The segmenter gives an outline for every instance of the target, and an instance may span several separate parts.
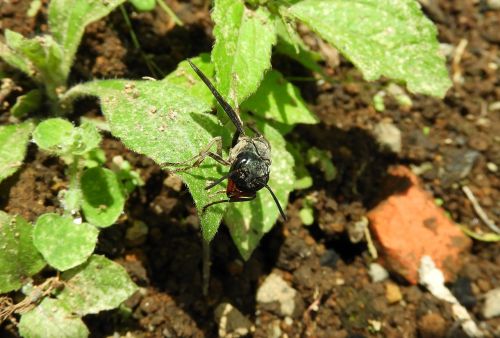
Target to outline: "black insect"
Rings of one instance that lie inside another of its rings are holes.
[[[187,60],[193,69],[210,90],[219,104],[227,114],[237,129],[232,140],[232,144],[227,161],[222,156],[222,137],[215,137],[197,156],[187,161],[180,163],[174,163],[177,165],[185,165],[188,163],[193,163],[183,168],[178,168],[171,171],[183,171],[194,167],[198,167],[204,160],[208,156],[212,158],[223,165],[230,166],[229,172],[217,180],[208,185],[205,189],[210,189],[227,179],[228,183],[226,191],[227,199],[212,202],[204,206],[203,210],[215,204],[227,202],[236,202],[249,201],[256,198],[256,193],[264,187],[269,191],[275,202],[283,219],[286,220],[286,216],[278,200],[268,184],[270,172],[271,160],[270,154],[271,150],[269,142],[257,131],[251,128],[256,135],[251,137],[245,134],[242,122],[234,110],[223,98],[210,81],[203,73],[200,69],[189,60]],[[215,143],[218,151],[214,153],[209,150]]]

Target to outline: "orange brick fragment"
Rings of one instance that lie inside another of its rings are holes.
[[[389,178],[386,185],[390,191],[387,198],[368,213],[372,232],[380,247],[381,255],[387,268],[400,275],[414,285],[418,282],[418,270],[420,259],[423,255],[431,256],[437,267],[442,270],[447,281],[452,280],[462,264],[460,254],[470,248],[471,240],[461,232],[458,226],[447,217],[442,209],[435,204],[433,197],[422,188],[418,178],[406,166],[396,166],[389,169]]]

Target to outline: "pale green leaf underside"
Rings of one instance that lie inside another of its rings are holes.
[[[80,318],[71,313],[71,309],[66,309],[57,300],[49,298],[45,298],[41,303],[28,312],[22,315],[18,326],[20,334],[25,338],[44,338],[48,337],[69,338],[83,338],[88,337],[89,333],[88,329]]]
[[[218,89],[223,97],[231,104],[243,102],[248,96],[255,92],[264,75],[264,73],[270,66],[272,46],[276,43],[276,34],[274,24],[271,20],[269,12],[263,6],[255,11],[248,9],[241,0],[216,0],[212,16],[215,25],[214,34],[216,41],[212,53],[212,60],[215,66]]]
[[[87,260],[94,250],[97,241],[98,231],[94,226],[87,223],[77,224],[74,223],[72,217],[66,216],[62,216],[52,213],[41,215],[37,220],[33,234],[33,243],[50,265],[60,271],[63,271],[72,268],[81,264]]]
[[[108,121],[112,134],[121,139],[128,148],[151,158],[158,164],[180,162],[188,160],[199,153],[213,138],[224,132],[214,116],[206,113],[211,108],[204,100],[192,95],[183,87],[164,81],[145,81],[104,80],[92,82],[74,87],[68,94],[73,95],[92,95],[99,96],[102,110]],[[180,175],[188,187],[197,207],[200,216],[204,239],[211,240],[218,228],[223,215],[224,205],[215,206],[202,213],[202,207],[218,197],[209,197],[209,193],[204,190],[207,178],[212,179],[218,178],[221,174],[218,167],[212,159],[208,159],[198,168],[192,169]]]
[[[449,79],[444,60],[439,54],[436,28],[423,14],[417,1],[413,0],[304,0],[288,8],[291,14],[308,25],[314,31],[337,48],[360,69],[367,80],[375,80],[381,76],[385,76],[391,79],[406,82],[408,89],[412,92],[443,97],[451,84]]]
[[[86,220],[92,224],[101,227],[107,227],[115,223],[123,210],[125,202],[125,197],[118,179],[115,173],[108,169],[100,167],[95,167],[86,170],[81,177],[81,187],[83,198],[82,207]]]
[[[60,152],[63,148],[63,144],[70,138],[74,128],[71,122],[67,120],[60,118],[50,118],[52,119],[47,119],[38,124],[36,128],[33,133],[33,140],[38,146],[40,148],[47,151],[51,151],[56,153]]]
[[[0,182],[17,171],[22,164],[25,156],[30,136],[34,126],[31,122],[20,123],[12,125],[0,126]]]
[[[62,277],[65,282],[65,287],[58,296],[59,301],[68,309],[78,315],[95,314],[101,311],[113,309],[117,307],[134,293],[138,288],[132,281],[123,267],[116,263],[100,255],[93,255],[86,263],[62,274]]]
[[[229,206],[226,214],[224,220],[230,231],[231,235],[243,258],[248,259],[264,234],[268,232],[274,225],[279,215],[279,212],[270,194],[265,188],[257,193],[257,197],[254,201],[241,203],[233,203]],[[272,145],[272,162],[270,180],[268,184],[273,190],[280,202],[281,206],[285,209],[288,202],[288,195],[294,188],[294,161],[292,156],[286,149],[286,144],[281,134],[271,126],[265,123],[257,123],[258,128]]]
[[[39,272],[45,266],[45,262],[33,244],[32,237],[32,225],[19,216],[11,216],[0,210],[0,293],[8,292],[20,288],[27,278]]]
[[[48,18],[50,30],[53,37],[60,45],[64,52],[62,66],[66,75],[68,74],[86,25],[92,22],[100,19],[106,16],[114,9],[126,0],[51,0],[49,5],[48,14]]]
[[[267,72],[261,84],[256,92],[243,103],[242,107],[255,113],[258,115],[268,119],[272,119],[278,122],[290,125],[301,123],[308,124],[313,124],[318,122],[316,116],[308,109],[297,88],[292,84],[284,79],[281,73],[274,70]]]

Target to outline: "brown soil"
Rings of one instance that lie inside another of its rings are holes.
[[[201,241],[198,221],[192,201],[186,189],[182,189],[150,160],[129,151],[117,140],[107,134],[102,145],[109,161],[114,155],[121,155],[139,169],[145,185],[130,195],[125,214],[116,225],[101,233],[97,250],[123,264],[142,290],[125,303],[131,312],[116,310],[85,317],[93,337],[131,334],[138,337],[215,337],[218,333],[213,311],[220,302],[229,301],[256,325],[255,337],[274,337],[277,332],[290,337],[458,337],[462,335],[448,305],[416,286],[410,286],[396,279],[404,301],[390,305],[386,296],[386,282],[372,284],[367,267],[371,259],[364,244],[351,244],[345,230],[374,205],[386,167],[398,163],[430,167],[421,176],[427,189],[443,202],[443,206],[457,223],[486,231],[459,186],[469,186],[491,219],[500,225],[500,176],[491,169],[492,164],[500,167],[500,78],[499,73],[500,11],[488,10],[483,2],[439,0],[433,7],[426,7],[426,13],[439,27],[439,41],[456,47],[463,38],[468,42],[459,64],[450,67],[451,75],[459,79],[444,100],[414,95],[411,109],[403,109],[394,100],[388,99],[385,112],[375,112],[372,102],[373,95],[383,88],[383,82],[367,83],[349,63],[341,58],[338,68],[324,68],[335,77],[336,83],[297,82],[304,96],[323,123],[313,126],[299,126],[289,136],[290,142],[299,141],[331,152],[339,174],[333,182],[326,182],[318,169],[313,167],[314,187],[292,193],[287,211],[289,221],[278,224],[263,240],[248,262],[242,261],[226,229],[222,227],[212,243],[212,275],[209,297],[201,295]],[[178,62],[202,52],[209,52],[213,42],[211,20],[203,1],[168,1],[186,26],[179,27],[160,9],[147,13],[134,13],[130,6],[125,6],[143,50],[136,49],[120,10],[87,27],[71,76],[72,84],[95,78],[161,76],[173,70]],[[0,185],[0,209],[23,216],[32,222],[39,214],[59,209],[57,193],[66,186],[63,163],[30,147],[26,163],[17,174]],[[457,281],[451,287],[456,290],[471,289],[470,293],[461,291],[473,317],[483,322],[485,331],[491,336],[499,335],[500,318],[483,320],[481,294],[500,286],[500,244],[475,242]],[[255,303],[256,289],[272,270],[278,271],[297,290],[306,309],[290,321]],[[0,32],[8,28],[28,36],[45,30],[46,0],[36,18],[25,17],[30,0],[12,0],[0,5]],[[379,151],[370,131],[379,121],[392,121],[403,133],[402,152],[397,156]],[[125,231],[136,219],[146,222],[150,230],[146,241],[131,243],[125,239]],[[298,215],[303,199],[310,194],[316,197],[315,224],[304,227]],[[303,68],[282,57],[276,57],[272,63],[288,76],[311,76]],[[14,92],[6,99],[9,104],[31,87],[28,79],[1,65],[22,89]],[[98,108],[95,102],[85,100],[74,115],[96,115]],[[13,323],[5,323],[0,329],[0,336],[18,336]],[[0,106],[0,121],[6,121],[8,108]],[[383,323],[379,331],[374,328],[374,322]],[[496,101],[496,110],[487,109]]]

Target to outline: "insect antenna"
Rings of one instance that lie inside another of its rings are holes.
[[[235,126],[238,131],[241,135],[245,135],[242,122],[241,121],[236,113],[233,109],[224,99],[216,89],[210,81],[201,70],[188,59],[186,59],[196,73],[209,89],[219,104],[227,114]]]
[[[274,193],[268,185],[266,184],[265,186],[268,191],[269,191],[275,202],[284,221],[288,220],[287,219],[285,214],[277,198]]]

